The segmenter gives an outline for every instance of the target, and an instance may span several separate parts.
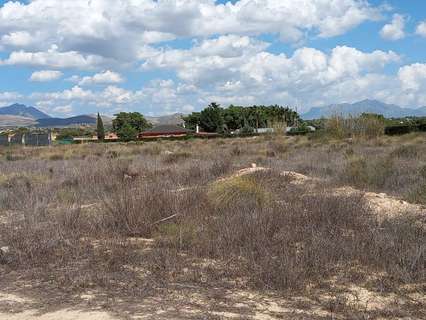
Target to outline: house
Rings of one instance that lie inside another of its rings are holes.
[[[118,141],[119,139],[119,138],[116,133],[110,132],[112,133],[107,133],[105,136],[104,140],[108,142]]]
[[[170,125],[166,124],[168,125],[159,125],[151,129],[147,130],[143,132],[138,135],[139,139],[161,138],[180,137],[184,137],[191,133],[192,133],[192,131],[176,125]]]

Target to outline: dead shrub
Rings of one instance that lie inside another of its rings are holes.
[[[341,178],[344,182],[358,187],[365,188],[367,187],[380,188],[384,186],[393,173],[393,169],[394,163],[391,157],[387,157],[368,160],[364,157],[351,154],[348,158],[345,166],[341,174]]]
[[[56,153],[58,154],[53,154],[49,155],[48,160],[55,161],[65,160],[64,159],[64,154],[62,154]]]
[[[362,116],[356,117],[352,116],[346,117],[335,115],[329,119],[326,123],[325,132],[329,135],[333,137],[338,139],[353,138],[362,138],[371,139],[380,137],[384,135],[384,121],[380,119],[373,116]]]
[[[136,188],[132,188],[131,184],[125,183],[121,184],[119,189],[115,194],[111,195],[103,200],[104,209],[102,213],[100,224],[102,228],[128,236],[133,236],[150,237],[154,227],[154,223],[159,220],[178,213],[176,204],[178,195],[172,191],[173,187],[170,184],[157,182],[156,184],[142,184]]]
[[[280,155],[286,152],[287,150],[287,146],[283,141],[276,139],[277,140],[270,141],[268,144],[267,156],[271,156]]]
[[[191,157],[191,154],[188,152],[178,152],[174,153],[171,153],[166,155],[164,159],[164,163],[169,164],[173,164],[183,160],[187,159]]]
[[[60,265],[64,264],[73,259],[75,259],[79,256],[84,245],[79,239],[79,228],[81,221],[78,222],[78,226],[74,223],[74,227],[70,229],[71,225],[70,223],[61,224],[55,216],[49,217],[42,213],[33,212],[31,217],[27,216],[20,222],[3,229],[2,234],[3,241],[7,244],[10,249],[10,264],[19,267],[31,268],[50,264],[52,263]]]
[[[232,188],[227,192],[209,193],[209,199],[218,196],[213,208],[202,213],[192,213],[181,221],[183,227],[186,223],[195,221],[198,228],[195,237],[191,228],[192,236],[187,238],[191,243],[188,250],[201,256],[229,261],[239,261],[235,276],[247,277],[252,285],[257,287],[277,289],[301,289],[308,283],[331,277],[342,268],[358,265],[380,271],[402,282],[408,282],[424,278],[421,269],[421,259],[423,255],[420,242],[426,237],[423,229],[414,227],[404,220],[399,221],[389,220],[381,225],[365,204],[361,196],[337,196],[320,193],[313,195],[304,195],[296,190],[287,190],[278,201],[269,202],[266,206],[260,201],[250,201],[257,195],[232,192]],[[404,258],[397,258],[401,249],[405,251]],[[249,182],[244,181],[243,190],[248,182],[255,189]],[[241,180],[230,184],[241,184]],[[400,262],[395,266],[395,259]]]
[[[342,173],[342,177],[343,181],[347,182],[350,184],[357,186],[365,186],[368,182],[369,179],[367,169],[367,161],[361,157],[353,156],[348,159],[345,167]]]
[[[420,189],[426,180],[425,159],[420,145],[416,157],[389,156],[399,141],[390,139],[383,146],[352,138],[334,147],[317,144],[307,147],[305,137],[287,140],[300,148],[285,148],[285,143],[275,137],[257,139],[225,140],[197,140],[187,145],[170,142],[148,143],[141,147],[142,153],[136,155],[137,146],[119,145],[117,158],[106,150],[112,145],[70,146],[66,160],[43,160],[50,151],[26,149],[24,161],[0,161],[0,245],[9,247],[8,259],[2,259],[6,270],[24,270],[32,279],[46,283],[50,289],[54,284],[62,290],[80,290],[100,286],[131,296],[149,286],[160,287],[171,281],[181,283],[198,282],[203,285],[221,284],[280,290],[297,289],[322,284],[351,269],[351,279],[364,279],[373,274],[380,285],[387,288],[401,284],[420,284],[425,281],[424,264],[425,230],[420,219],[406,214],[379,222],[369,209],[361,195],[349,196],[330,194],[318,187],[309,189],[295,185],[281,171],[302,168],[313,175],[330,178],[327,183],[334,185],[347,184],[402,194],[401,185],[413,181],[418,192],[412,195],[415,203],[423,201],[425,189]],[[234,168],[243,168],[253,162],[277,169],[240,177],[216,180],[230,175]],[[179,150],[188,147],[189,157],[164,163],[165,156],[158,157],[162,149]],[[265,146],[274,150],[276,157],[265,159]],[[146,237],[151,237],[147,246],[144,241]],[[395,181],[398,189],[389,185]]]
[[[413,144],[409,145],[403,145],[398,147],[391,152],[390,156],[394,157],[405,158],[415,158],[417,157],[419,152],[419,147],[416,145],[411,145]]]
[[[426,204],[426,183],[421,183],[420,185],[414,188],[414,190],[412,190],[408,196],[408,200],[413,203],[424,204]]]
[[[232,166],[232,162],[229,158],[225,157],[226,158],[217,159],[213,159],[210,165],[209,169],[209,173],[214,177],[219,177],[229,173],[230,170]]]

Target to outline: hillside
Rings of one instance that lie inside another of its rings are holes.
[[[37,125],[39,127],[63,127],[75,125],[96,125],[96,117],[94,117],[90,115],[79,115],[81,116],[77,116],[68,118],[53,118],[39,119]]]
[[[0,109],[0,115],[16,116],[34,119],[34,120],[46,118],[50,118],[50,116],[43,112],[31,106],[27,106],[20,104],[13,104],[13,105],[2,107]]]
[[[399,106],[391,104],[387,104],[376,100],[365,100],[361,101],[350,104],[351,103],[334,104],[323,107],[317,107],[313,108],[308,112],[302,115],[302,118],[306,120],[318,119],[324,117],[329,117],[333,115],[341,115],[345,116],[352,115],[356,116],[362,113],[372,113],[381,114],[388,118],[395,118],[411,116],[415,116],[419,117],[426,116],[426,107],[416,109],[412,108],[403,108]]]
[[[183,114],[177,113],[175,114],[167,115],[163,116],[153,117],[146,116],[145,118],[154,125],[171,124],[175,125],[182,124],[183,122],[182,118]]]
[[[36,124],[38,122],[32,118],[10,115],[0,115],[0,128],[15,127],[23,127],[32,126]]]

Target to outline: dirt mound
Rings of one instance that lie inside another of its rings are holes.
[[[395,216],[409,212],[412,214],[417,215],[426,216],[426,207],[418,204],[413,204],[398,198],[382,193],[367,192],[359,190],[349,186],[342,187],[330,187],[325,190],[335,195],[362,195],[367,202],[370,208],[376,213],[383,216]],[[282,171],[280,174],[288,179],[291,185],[306,186],[306,192],[312,193],[316,190],[318,186],[322,187],[326,186],[326,181],[317,178],[313,178],[293,171]],[[272,169],[264,167],[258,167],[252,164],[252,167],[239,170],[239,171],[228,177],[219,179],[218,181],[224,181],[238,177],[249,175],[260,172],[264,172]]]

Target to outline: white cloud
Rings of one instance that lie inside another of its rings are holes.
[[[119,74],[115,72],[108,70],[105,71],[100,73],[96,74],[90,77],[91,76],[82,77],[84,78],[79,78],[78,76],[74,76],[70,78],[70,80],[78,82],[79,86],[84,86],[100,84],[116,84],[120,83],[124,81],[123,77]]]
[[[426,21],[422,21],[424,22],[419,23],[416,29],[416,34],[426,38]]]
[[[22,65],[43,67],[62,68],[91,69],[92,69],[100,65],[105,61],[101,56],[92,55],[84,56],[75,51],[65,52],[59,52],[57,46],[53,46],[45,52],[32,52],[18,51],[12,52],[6,60],[0,61],[0,65]]]
[[[153,114],[188,111],[190,106],[196,110],[213,101],[226,105],[231,104],[278,104],[298,106],[302,110],[312,106],[343,101],[352,101],[364,98],[379,98],[395,97],[396,92],[402,93],[397,76],[383,76],[383,69],[387,64],[400,62],[399,56],[391,51],[387,52],[381,51],[363,52],[351,47],[339,46],[328,53],[312,48],[300,48],[291,56],[269,53],[262,50],[264,46],[243,37],[232,36],[233,42],[225,38],[213,40],[206,40],[187,50],[179,50],[173,49],[157,52],[157,56],[147,60],[143,68],[166,69],[175,71],[178,76],[178,81],[160,79],[154,80],[139,90],[128,90],[113,85],[99,91],[85,90],[78,86],[61,92],[42,94],[33,98],[41,101],[54,100],[56,105],[79,103],[84,106],[113,107],[117,109],[131,109],[139,105],[144,107],[144,112]],[[240,43],[243,47],[229,54],[228,50],[223,50],[225,43],[231,50],[234,43]]]
[[[85,90],[78,86],[74,86],[73,88],[65,90],[61,92],[33,93],[31,96],[31,98],[37,101],[51,101],[72,101],[76,100],[83,101],[92,99],[96,96],[89,90]]]
[[[66,115],[64,116],[71,115],[73,110],[73,109],[72,105],[66,105],[62,106],[58,106],[54,108],[53,109],[52,111],[57,114]]]
[[[405,30],[404,32],[405,24],[405,17],[399,14],[393,14],[393,19],[391,23],[384,26],[380,32],[381,37],[385,39],[394,41],[399,40],[405,37]]]
[[[56,80],[61,78],[63,74],[63,73],[59,71],[47,70],[43,70],[41,71],[33,72],[30,78],[30,81],[37,82],[46,82]]]
[[[408,65],[400,68],[398,75],[400,81],[403,89],[407,91],[412,91],[417,92],[421,90],[426,92],[426,64],[415,63],[417,64]]]
[[[47,0],[34,0],[25,3],[19,2],[8,2],[0,8],[0,39],[3,44],[22,48],[22,52],[14,52],[8,60],[9,64],[25,64],[55,67],[75,67],[86,68],[97,64],[99,57],[121,63],[132,63],[141,57],[141,50],[151,43],[155,43],[172,40],[179,37],[206,37],[214,35],[226,35],[232,33],[251,36],[263,33],[278,34],[283,41],[298,42],[307,35],[330,37],[340,35],[366,21],[379,19],[381,9],[370,5],[366,0],[342,0],[338,1],[310,0],[242,0],[232,3],[220,4],[213,0],[169,0],[165,1],[147,0],[79,0],[69,1]],[[53,45],[58,49],[54,52],[49,52]]]
[[[155,31],[145,31],[142,35],[142,40],[143,42],[148,44],[161,42],[170,41],[176,39],[175,35],[171,33],[167,33]]]
[[[335,47],[329,55],[319,50],[311,48],[301,48],[296,50],[291,58],[283,54],[274,54],[263,51],[266,45],[246,37],[230,36],[223,36],[215,40],[207,40],[188,50],[173,50],[159,51],[156,56],[148,59],[143,65],[143,70],[160,69],[166,69],[175,71],[178,77],[185,83],[209,90],[216,88],[224,92],[248,92],[253,88],[269,91],[268,87],[275,88],[279,91],[286,87],[289,89],[302,88],[307,86],[320,89],[322,85],[330,85],[345,78],[355,78],[360,75],[382,69],[386,64],[399,61],[399,56],[393,52],[375,51],[371,53],[365,53],[353,48],[342,46]],[[239,44],[236,51],[231,44]]]
[[[23,98],[23,97],[24,96],[17,92],[0,92],[0,107],[12,103],[16,102]]]
[[[24,31],[15,31],[17,32],[12,32],[8,34],[3,35],[0,40],[0,44],[4,46],[19,47],[25,47],[30,45],[34,43],[34,38],[28,32]]]
[[[73,110],[99,107],[121,109],[132,109],[140,106],[153,113],[169,113],[173,111],[196,110],[214,100],[224,104],[279,103],[306,107],[327,103],[357,100],[361,98],[379,98],[388,102],[397,101],[404,105],[419,103],[424,100],[423,67],[413,65],[401,67],[399,73],[391,74],[383,69],[387,64],[400,63],[399,55],[391,51],[366,52],[347,46],[337,46],[329,51],[309,48],[308,39],[332,37],[342,35],[364,22],[380,19],[383,8],[374,6],[367,0],[239,0],[221,4],[214,0],[77,0],[69,1],[45,0],[7,2],[0,9],[0,49],[4,60],[0,60],[0,65],[35,67],[48,70],[74,69],[92,71],[91,76],[76,75],[66,80],[73,82],[72,88],[56,92],[35,93],[25,98],[52,111],[57,106],[72,106]],[[120,87],[125,77],[111,70],[130,70],[151,71],[145,78],[163,77],[162,69],[168,71],[167,79],[155,79],[140,88],[131,90]],[[405,37],[405,17],[395,14],[391,23],[384,27],[381,33],[387,39],[395,40]],[[290,54],[278,53],[268,47],[272,44],[258,39],[265,34],[272,35],[274,41],[290,42],[295,51]],[[417,27],[417,34],[426,34],[426,21]],[[176,49],[182,39],[186,49]],[[43,77],[35,72],[34,79]]]

